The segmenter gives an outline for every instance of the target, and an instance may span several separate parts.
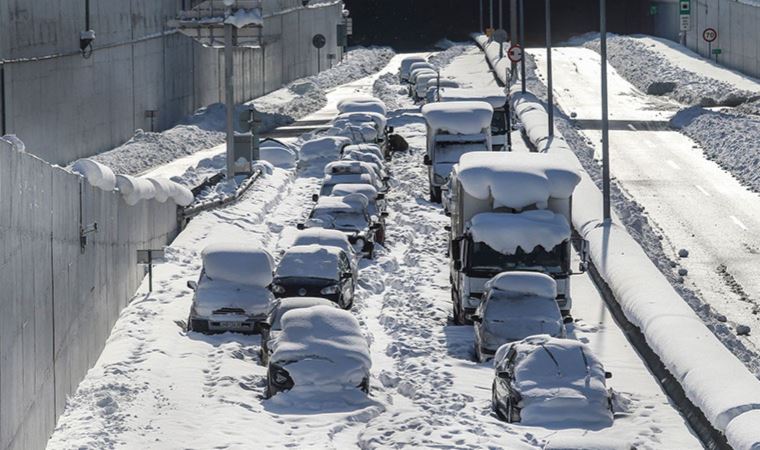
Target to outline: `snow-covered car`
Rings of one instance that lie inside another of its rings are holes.
[[[546,335],[537,335],[500,347],[495,356],[495,377],[492,388],[492,406],[497,415],[504,420],[531,426],[541,426],[552,425],[570,428],[607,427],[613,423],[612,396],[606,385],[606,379],[611,377],[599,360],[586,345],[576,340],[556,338]]]
[[[416,77],[421,73],[424,73],[425,71],[436,72],[436,68],[432,64],[423,61],[423,62],[414,63],[410,66],[408,82],[413,85],[416,81]]]
[[[417,102],[426,98],[427,91],[429,87],[433,87],[437,85],[437,81],[441,78],[439,73],[436,72],[432,73],[426,73],[418,75],[414,87],[413,97]]]
[[[345,233],[354,246],[357,252],[365,254],[368,258],[372,258],[377,231],[382,228],[382,223],[375,222],[369,213],[369,199],[361,194],[352,194],[347,196],[338,197],[329,195],[317,197],[317,201],[306,222],[298,225],[298,229],[319,228],[338,230]]]
[[[431,103],[435,102],[440,101],[440,93],[446,88],[459,88],[460,85],[457,81],[450,79],[443,78],[439,80],[432,84],[429,84],[424,98],[427,103]]]
[[[373,186],[369,184],[338,184],[333,188],[332,195],[340,197],[355,194],[362,194],[369,200],[368,207],[368,211],[371,216],[385,217],[380,215],[387,210],[387,203],[385,200],[385,194],[380,192]]]
[[[308,395],[328,395],[333,396],[358,389],[365,393],[369,393],[369,384],[371,360],[367,339],[363,336],[358,321],[351,313],[326,306],[314,306],[290,310],[281,317],[281,330],[273,344],[275,348],[268,361],[266,397],[271,397],[280,392],[292,390]]]
[[[387,184],[389,178],[382,168],[374,164],[366,162],[347,159],[344,159],[332,162],[326,165],[324,171],[326,176],[358,174],[372,174],[383,186],[387,191]],[[375,186],[377,183],[373,183]]]
[[[374,124],[375,128],[377,131],[379,140],[383,138],[386,132],[387,124],[387,119],[385,115],[374,112],[348,112],[337,115],[333,122],[335,124],[343,123],[360,124],[365,124],[369,123]]]
[[[376,156],[381,160],[385,157],[383,150],[376,144],[367,143],[363,144],[354,144],[347,146],[343,149],[342,156],[349,152],[369,153]]]
[[[478,360],[482,362],[493,356],[500,347],[506,343],[518,341],[533,335],[545,334],[554,337],[565,337],[564,321],[556,300],[557,289],[555,280],[547,275],[535,272],[503,272],[494,277],[486,283],[481,302],[472,318],[475,330],[475,349]]]
[[[301,162],[307,162],[315,160],[326,159],[332,160],[337,159],[345,147],[353,143],[350,138],[343,136],[323,136],[318,138],[307,141],[301,147],[299,153],[299,158]]]
[[[335,308],[340,308],[337,304],[327,299],[319,297],[289,297],[276,300],[267,316],[266,320],[261,323],[261,340],[260,357],[262,365],[267,365],[270,357],[275,347],[274,343],[282,328],[281,320],[283,315],[287,312],[294,309],[307,308],[314,306],[325,306]]]
[[[368,96],[357,96],[344,99],[338,102],[337,107],[339,113],[366,112],[371,112],[381,114],[386,117],[387,113],[387,107],[380,99]]]
[[[351,140],[351,144],[378,143],[379,135],[375,122],[352,122],[346,119],[342,119],[333,123],[332,127],[325,131],[325,134],[345,137]]]
[[[271,290],[277,298],[294,297],[318,297],[325,298],[334,302],[344,309],[350,309],[353,303],[356,280],[349,254],[345,251],[335,246],[305,245],[292,247],[285,252],[277,266],[271,286]]]
[[[188,320],[188,330],[206,333],[234,332],[253,333],[259,332],[259,323],[264,320],[273,300],[273,296],[269,288],[272,281],[273,267],[273,259],[268,252],[260,248],[239,243],[217,243],[207,246],[202,253],[203,267],[198,281],[189,281],[188,286],[195,292]]]
[[[402,83],[408,83],[410,74],[412,65],[416,63],[425,63],[426,59],[421,56],[410,56],[405,58],[401,61],[399,75],[399,81]]]
[[[260,159],[271,163],[273,166],[285,169],[291,169],[295,167],[297,163],[298,157],[297,151],[290,145],[275,139],[268,138],[261,140],[259,148]]]
[[[373,173],[363,173],[355,174],[338,174],[325,176],[322,183],[319,194],[321,196],[327,196],[331,195],[334,186],[338,184],[369,184],[373,186],[381,192],[385,192],[385,184]]]

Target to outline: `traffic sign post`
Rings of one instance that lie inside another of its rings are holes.
[[[718,61],[718,57],[721,53],[722,55],[722,49],[718,48],[712,50],[712,54],[716,55],[715,56],[715,60],[717,64]]]
[[[712,28],[706,28],[703,32],[703,38],[708,44],[708,57],[713,54],[712,43],[717,39],[718,35],[716,30]],[[717,53],[716,55],[716,63],[717,61]]]
[[[523,50],[521,46],[517,44],[513,44],[507,51],[507,56],[511,62],[515,63],[520,62],[523,58]]]
[[[690,30],[691,26],[690,20],[691,8],[691,0],[679,0],[679,20],[681,36],[682,45],[686,45],[686,33]]]
[[[317,49],[318,72],[321,72],[321,50],[326,44],[326,37],[321,34],[317,34],[313,36],[312,42],[313,46]]]

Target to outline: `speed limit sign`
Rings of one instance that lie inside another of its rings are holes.
[[[510,46],[507,52],[508,57],[512,62],[516,63],[522,60],[523,56],[523,50],[521,46],[517,44]]]
[[[706,42],[710,43],[714,42],[717,38],[718,34],[716,30],[712,28],[706,28],[703,32],[703,38]]]

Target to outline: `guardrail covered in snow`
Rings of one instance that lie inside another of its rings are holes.
[[[573,225],[579,234],[589,241],[591,259],[595,268],[608,286],[628,321],[640,330],[648,345],[659,358],[666,369],[680,385],[689,401],[701,411],[714,429],[723,434],[729,445],[737,450],[757,449],[760,444],[760,428],[756,425],[760,412],[760,382],[718,339],[670,284],[616,217],[607,223],[602,220],[602,194],[589,175],[584,172],[573,201]],[[545,105],[531,93],[522,94],[519,89],[513,89],[511,96],[512,106],[523,124],[527,137],[539,152],[573,152],[557,130],[553,139],[548,137],[548,116]],[[483,35],[475,39],[485,50],[499,44],[489,43]],[[490,64],[496,68],[499,62],[493,59],[493,52],[486,52]],[[504,82],[505,75],[497,72]]]

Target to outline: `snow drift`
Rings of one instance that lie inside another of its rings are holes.
[[[116,187],[116,178],[114,172],[108,167],[91,159],[80,159],[71,168],[72,171],[81,175],[87,180],[90,185],[105,191],[113,191]]]

